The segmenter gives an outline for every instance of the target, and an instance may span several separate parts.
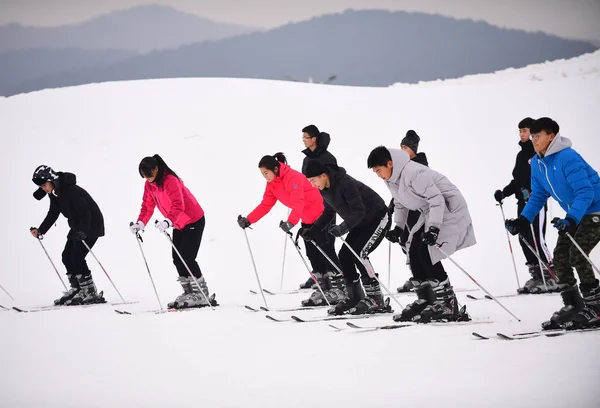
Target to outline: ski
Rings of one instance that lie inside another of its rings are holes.
[[[269,309],[261,305],[260,309],[264,311],[271,312],[290,312],[294,311],[313,310],[317,310],[327,308],[330,306],[307,306],[291,308],[287,308]]]
[[[270,315],[265,315],[266,318],[272,321],[277,322],[292,322],[305,323],[326,321],[345,320],[357,319],[368,318],[375,315],[371,314],[369,315],[349,315],[331,316],[327,316],[315,318],[307,319],[303,319],[296,316],[292,315],[290,319],[286,318],[277,318]]]
[[[248,310],[255,312],[259,312],[261,310],[257,309],[256,309],[248,305],[244,305],[244,307]]]
[[[0,305],[0,309],[4,310],[2,311],[8,311],[12,309],[7,308],[2,305]]]
[[[96,306],[107,305],[107,303],[95,303],[93,304],[78,305],[68,306],[61,305],[53,306],[49,306],[41,308],[20,308],[13,305],[12,310],[21,313],[31,313],[49,311],[68,309],[88,308]]]
[[[513,335],[509,335],[502,333],[497,333],[497,337],[500,339],[509,341],[518,340],[522,340],[534,338],[542,336],[549,337],[556,337],[570,334],[590,332],[593,331],[599,331],[600,327],[596,327],[594,328],[588,328],[568,330],[564,329],[548,330],[541,330],[537,332],[525,333],[518,333]]]
[[[346,325],[352,329],[361,330],[361,332],[373,331],[382,330],[390,330],[408,327],[414,326],[414,324],[395,324],[376,326],[372,326],[366,327],[357,325],[351,322],[346,322]]]
[[[272,296],[281,295],[293,294],[304,293],[310,290],[308,289],[299,289],[280,292],[277,292],[271,291],[267,289],[263,289],[263,292],[267,294]],[[260,293],[256,291],[251,289],[249,291],[250,293],[256,295]]]
[[[493,322],[485,320],[479,321],[457,321],[449,322],[437,321],[426,323],[418,323],[408,322],[397,324],[387,324],[379,326],[360,326],[352,322],[346,322],[346,325],[354,329],[363,329],[367,331],[382,330],[387,330],[400,328],[412,326],[419,326],[423,327],[430,326],[444,327],[449,326],[459,326],[477,324],[488,324]]]
[[[174,308],[146,310],[140,311],[129,312],[129,311],[117,309],[113,309],[117,314],[124,315],[129,315],[150,313],[159,314],[170,313],[184,311],[197,310],[206,308],[209,305],[201,305],[203,306],[190,307]],[[214,292],[208,299],[210,303],[213,307],[219,306],[215,299],[216,295]],[[246,305],[246,308],[252,309],[252,308]]]

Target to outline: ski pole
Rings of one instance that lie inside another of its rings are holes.
[[[535,251],[531,245],[525,238],[522,234],[519,234],[519,237],[525,244],[532,253],[536,256],[538,260],[556,281],[558,281],[558,279],[556,275],[546,262],[542,260],[541,256]]]
[[[243,229],[244,234],[248,248],[252,263],[257,281],[260,291],[262,297],[266,308],[269,309],[260,280],[255,262],[253,254],[247,234],[246,229]]]
[[[330,302],[327,299],[324,292],[321,287],[321,286],[318,281],[318,280],[314,275],[310,267],[306,261],[300,250],[300,249],[299,245],[295,242],[294,241],[291,232],[287,232],[286,234],[290,236],[289,237],[292,243],[296,249],[301,259],[310,275],[315,282],[324,299],[328,306],[331,306]]]
[[[7,294],[10,299],[14,301],[14,299],[8,291],[1,285],[0,284],[0,289],[1,289]]]
[[[66,291],[68,290],[54,263],[51,258],[42,242],[42,238],[38,235],[37,239],[45,253],[53,267],[55,271],[65,290]],[[35,229],[37,228],[32,227],[31,226],[30,231]]]
[[[391,264],[392,248],[391,241],[388,241],[388,283],[388,287],[392,286],[391,285]]]
[[[536,257],[538,258],[540,271],[541,271],[542,278],[545,290],[548,291],[543,265],[539,251],[539,249],[532,224],[528,224],[530,225],[530,230],[533,242],[534,242],[534,246]]]
[[[141,243],[143,240],[139,232],[135,232],[136,240],[140,249],[144,262],[150,278],[159,306],[161,310],[163,309],[154,281],[143,250]],[[133,225],[132,221],[129,226]]]
[[[516,279],[517,280],[518,288],[522,287],[521,286],[519,280],[516,264],[513,250],[508,231],[504,228],[506,235],[509,248],[512,260],[514,270]],[[502,202],[501,202],[497,204],[500,208],[503,220],[503,225],[506,220]]]
[[[600,271],[585,252],[583,250],[573,237],[569,232],[565,232],[568,237],[580,252],[583,256],[590,264],[595,272],[600,276]],[[556,217],[550,222],[554,225],[560,218]]]
[[[511,312],[495,297],[489,292],[481,285],[463,268],[449,255],[442,249],[440,244],[436,243],[435,246],[442,254],[456,266],[483,291],[488,295],[500,306],[513,317],[520,322],[521,320]]]
[[[365,268],[369,277],[376,279],[379,284],[387,293],[390,297],[392,299],[396,302],[401,309],[405,309],[404,308],[401,303],[396,299],[385,285],[383,285],[377,276],[371,264],[364,261],[347,242],[343,237],[339,237],[343,243],[359,261]]]
[[[120,293],[115,285],[107,272],[94,253],[85,241],[86,240],[81,241],[97,262],[105,274],[115,290],[121,299],[123,303],[127,303],[126,302]]]
[[[185,267],[190,277],[191,277],[204,299],[214,312],[215,308],[211,303],[209,299],[202,289],[196,277],[192,273],[189,267],[183,258],[179,251],[174,244],[172,239],[166,230],[162,232],[168,239],[174,251],[175,251],[182,263]],[[155,224],[159,222],[156,220]]]
[[[283,254],[282,267],[280,285],[280,292],[284,291],[283,290],[283,285],[285,266],[287,247],[287,238],[285,238],[284,241],[284,247]],[[289,216],[291,209],[288,209],[288,214],[286,219],[290,217]]]

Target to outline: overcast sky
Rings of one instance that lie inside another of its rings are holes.
[[[545,32],[569,38],[600,40],[600,0],[162,0],[0,0],[0,25],[15,22],[25,25],[42,26],[55,26],[77,23],[108,12],[146,4],[165,4],[180,10],[217,21],[234,23],[254,27],[270,28],[324,14],[342,11],[347,8],[362,9],[382,9],[426,12],[461,18],[470,18],[485,21],[503,27]]]

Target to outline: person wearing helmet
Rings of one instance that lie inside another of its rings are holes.
[[[62,256],[62,261],[67,271],[70,289],[65,292],[62,297],[54,301],[54,305],[75,305],[99,303],[105,303],[102,292],[98,293],[85,258],[98,239],[105,235],[104,221],[103,216],[97,204],[86,190],[77,185],[75,174],[66,172],[56,172],[48,165],[42,165],[37,167],[31,180],[39,187],[33,194],[36,199],[41,200],[47,195],[50,201],[49,211],[40,226],[29,229],[33,237],[40,239],[48,232],[61,213],[67,218],[70,229]]]

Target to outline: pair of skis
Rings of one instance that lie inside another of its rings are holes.
[[[600,327],[593,328],[589,328],[570,330],[563,329],[545,330],[540,330],[529,332],[523,332],[514,334],[498,333],[494,336],[490,335],[484,335],[477,332],[473,332],[472,335],[481,340],[489,340],[494,338],[507,341],[525,340],[540,337],[557,337],[570,334],[591,332],[594,331],[600,331]]]
[[[150,314],[163,314],[181,312],[186,312],[205,309],[209,305],[202,305],[204,306],[189,307],[177,308],[157,309],[137,311],[132,312],[124,310],[118,309],[114,309],[115,312],[120,315],[127,315]],[[208,299],[212,307],[219,306],[215,299],[217,294],[213,293]]]
[[[66,309],[70,310],[73,309],[81,309],[105,305],[115,306],[132,304],[139,303],[137,302],[124,302],[108,303],[97,303],[78,305],[50,305],[31,307],[18,307],[14,306],[10,309],[3,307],[1,309],[12,310],[21,313],[31,313],[49,311],[61,310]]]

